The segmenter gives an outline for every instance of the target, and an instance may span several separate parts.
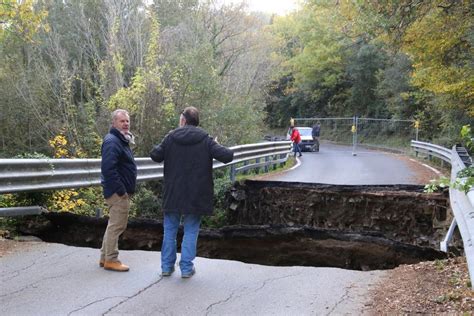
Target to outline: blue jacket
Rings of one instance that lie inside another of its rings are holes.
[[[125,137],[115,128],[111,128],[109,132],[104,138],[101,151],[102,152],[101,171],[101,181],[103,188],[103,193],[105,198],[109,198],[116,192],[120,197],[126,193],[131,194],[135,193],[137,173],[137,169],[133,154]]]

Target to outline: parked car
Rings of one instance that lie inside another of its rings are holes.
[[[302,152],[303,151],[311,151],[311,149],[314,144],[314,142],[312,136],[312,128],[310,127],[295,127],[297,128],[299,132],[301,137],[301,141],[299,145]],[[289,128],[286,137],[287,141],[291,139],[291,128]]]

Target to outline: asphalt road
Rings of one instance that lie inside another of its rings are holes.
[[[353,271],[334,268],[296,267],[272,267],[231,261],[196,258],[196,273],[191,279],[182,279],[178,271],[168,278],[160,277],[160,252],[122,251],[120,255],[123,262],[131,266],[130,272],[122,273],[103,270],[97,263],[99,253],[97,249],[72,247],[63,245],[39,242],[30,244],[0,258],[0,315],[46,315],[197,315],[344,315],[363,314],[369,299],[368,290],[384,275],[385,271]]]
[[[426,184],[427,180],[426,173],[430,173],[432,178],[436,178],[438,174],[419,163],[409,160],[406,156],[378,151],[360,148],[356,151],[357,155],[352,156],[352,147],[330,144],[322,144],[319,152],[303,152],[303,156],[298,158],[300,165],[292,170],[278,174],[264,176],[265,180],[270,180],[294,182],[358,185],[377,185],[400,184]]]

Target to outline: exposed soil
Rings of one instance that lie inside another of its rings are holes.
[[[1,258],[10,254],[25,250],[30,248],[33,243],[31,242],[20,242],[15,240],[5,239],[0,236],[0,258]]]
[[[287,266],[298,265],[302,266],[335,267],[357,270],[367,270],[390,269],[399,265],[437,259],[446,258],[446,254],[429,247],[421,247],[385,238],[382,234],[375,232],[354,232],[314,227],[253,225],[233,225],[224,227],[202,229],[199,236],[198,255],[205,258],[235,260],[244,262],[275,266]],[[102,242],[102,237],[106,227],[106,218],[95,218],[62,212],[60,213],[48,213],[24,219],[18,228],[20,233],[36,236],[47,242],[55,242],[75,246],[99,248]],[[119,240],[119,248],[125,250],[143,250],[160,251],[162,242],[163,228],[161,221],[138,219],[130,219],[126,230]],[[181,228],[178,233],[178,245],[182,236]]]

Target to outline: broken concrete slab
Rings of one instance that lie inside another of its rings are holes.
[[[364,314],[365,305],[370,299],[369,290],[386,273],[382,271],[361,272],[334,268],[294,267],[271,267],[226,260],[196,259],[197,274],[190,279],[181,279],[178,271],[169,278],[160,277],[160,253],[152,251],[121,251],[120,259],[131,266],[130,272],[120,273],[104,270],[98,266],[98,249],[74,247],[49,243],[35,243],[26,251],[16,252],[0,258],[0,315],[119,315],[125,314],[142,315],[279,315]]]

